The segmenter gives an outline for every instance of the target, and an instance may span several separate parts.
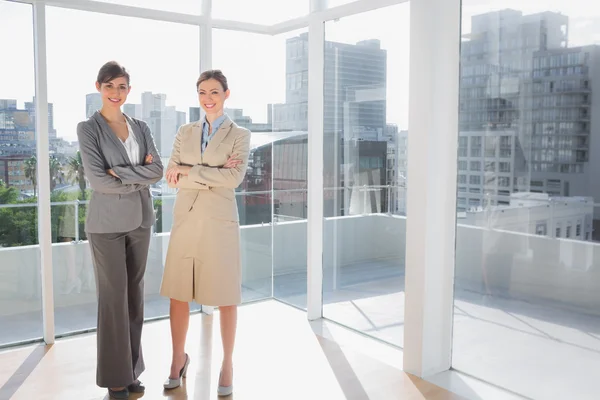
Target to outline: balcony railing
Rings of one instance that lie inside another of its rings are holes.
[[[513,224],[520,216],[501,227],[498,222],[506,213],[492,208],[484,216],[484,226],[467,225],[459,214],[456,247],[456,287],[458,298],[465,293],[494,293],[530,302],[550,304],[554,307],[589,313],[600,308],[600,271],[595,267],[600,259],[600,244],[565,238],[557,239],[525,232],[516,232]],[[398,282],[392,291],[402,291],[406,235],[406,217],[394,214],[380,204],[371,206],[368,202],[374,198],[381,202],[384,196],[368,196],[388,187],[358,187],[348,196],[361,207],[343,207],[345,214],[326,217],[324,224],[324,301],[336,301],[336,296],[326,295],[347,287],[357,291],[361,284],[369,284],[368,292],[375,296],[390,292],[390,282]],[[243,302],[276,297],[303,307],[306,293],[306,272],[307,220],[282,210],[271,222],[241,226]],[[41,304],[39,247],[34,245],[0,248],[0,326],[12,326],[0,331],[0,345],[25,339],[41,337]],[[70,243],[55,243],[52,248],[55,314],[58,335],[93,329],[96,321],[96,301],[94,277],[89,247],[83,240]],[[146,319],[168,316],[168,301],[158,294],[170,235],[166,232],[156,232],[151,239],[146,275]],[[240,192],[237,196],[270,196],[277,201],[278,191]],[[52,207],[82,205],[77,202],[62,202]],[[351,188],[331,188],[332,192],[344,192]],[[585,215],[589,214],[589,204],[583,204]],[[305,194],[306,188],[291,192]],[[582,234],[572,227],[572,235]],[[367,195],[366,205],[361,193]],[[17,209],[11,205],[3,209]],[[399,192],[405,188],[394,187]]]

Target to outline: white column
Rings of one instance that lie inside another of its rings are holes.
[[[410,39],[410,89],[409,100],[408,177],[406,252],[404,356],[404,370],[420,377],[431,375],[449,369],[451,365],[455,252],[459,75],[460,23],[460,0],[411,0]]]
[[[323,128],[324,88],[324,43],[325,37],[324,22],[316,18],[311,18],[309,24],[308,97],[308,184],[307,245],[307,315],[309,320],[314,320],[322,317],[323,245],[323,188],[324,151]],[[326,1],[311,0],[311,14],[322,10],[326,5]]]
[[[212,0],[201,0],[201,15],[207,18],[207,23],[200,25],[200,72],[211,69],[212,67]]]
[[[47,85],[45,10],[45,4],[36,1],[33,5],[35,73],[35,85],[36,93],[35,100],[37,159],[38,209],[38,235],[40,255],[42,296],[43,332],[44,341],[48,344],[54,343],[55,337],[52,260],[51,231],[50,179],[49,162],[49,135]]]
[[[323,11],[327,9],[328,7],[328,0],[310,0],[309,11],[310,13],[314,13],[319,11]]]
[[[199,26],[200,48],[200,57],[199,74],[207,70],[212,69],[212,0],[201,0],[201,14],[203,17],[207,17],[207,23]],[[214,313],[214,307],[202,305],[201,309],[203,313],[210,315]],[[200,108],[200,119],[204,118],[204,110],[198,105]]]

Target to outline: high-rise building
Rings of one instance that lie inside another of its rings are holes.
[[[151,92],[143,92],[141,96],[142,114],[142,119],[146,120],[147,118],[151,118],[151,113],[164,110],[166,106],[166,94],[155,94]]]
[[[18,109],[16,100],[8,99],[0,99],[0,179],[9,186],[15,187],[21,191],[28,191],[33,190],[32,181],[25,175],[25,161],[35,155],[36,147],[35,120],[35,112],[30,107],[27,109]],[[53,108],[49,108],[50,113]],[[30,104],[26,102],[26,106]]]
[[[166,105],[167,96],[164,94],[157,94],[150,92],[143,92],[141,98],[143,104],[127,104],[123,106],[123,111],[129,116],[143,120],[147,123],[154,137],[155,144],[160,155],[164,157],[169,157],[171,153],[173,143],[176,133],[180,126],[186,123],[186,113],[177,111],[175,107]]]
[[[48,103],[48,131],[50,140],[57,139],[57,133],[54,127],[54,110],[53,103]],[[35,101],[35,96],[33,101],[24,103],[26,109],[29,113],[32,125],[35,130],[35,120],[36,116]]]
[[[353,45],[328,41],[325,43],[324,100],[324,133],[339,133],[344,132],[344,136],[372,140],[381,140],[386,128],[387,51],[380,48],[380,40],[373,39],[359,42]],[[308,34],[304,33],[287,40],[286,78],[286,104],[274,104],[272,111],[273,130],[295,130],[308,131]]]
[[[269,123],[254,123],[251,117],[243,114],[243,109],[239,109],[225,108],[224,111],[229,117],[229,118],[239,126],[249,129],[252,132],[269,132],[273,131],[272,125]],[[199,121],[201,117],[200,107],[190,107],[189,111],[190,113],[190,123],[193,122]]]
[[[142,119],[142,106],[139,104],[127,104],[123,105],[123,112],[130,117],[140,119]]]
[[[91,93],[86,95],[86,118],[88,118],[93,115],[96,111],[101,109],[102,107],[102,102],[100,93]]]
[[[195,122],[200,120],[201,114],[201,112],[200,107],[190,107],[189,110],[189,123]]]
[[[510,203],[511,193],[528,191],[546,193],[552,196],[591,196],[597,201],[600,197],[600,186],[593,181],[592,171],[600,169],[600,145],[591,137],[600,127],[600,101],[594,99],[593,92],[600,91],[600,81],[592,78],[600,75],[600,46],[568,47],[568,16],[559,13],[545,12],[529,15],[513,10],[502,10],[472,17],[472,31],[465,38],[461,52],[460,126],[459,141],[459,208]]]

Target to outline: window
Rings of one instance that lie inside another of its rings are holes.
[[[473,171],[481,171],[481,161],[471,161],[470,164],[470,170]]]
[[[467,161],[459,161],[458,167],[459,169],[459,171],[466,171],[467,169]]]
[[[401,324],[404,318],[402,309],[392,307],[386,294],[403,292],[403,263],[402,257],[392,256],[384,262],[378,247],[382,242],[379,237],[389,231],[381,225],[374,225],[366,229],[358,229],[357,218],[347,218],[354,215],[391,214],[406,215],[405,189],[388,191],[381,188],[383,175],[378,168],[387,155],[387,141],[381,141],[382,131],[384,138],[396,129],[401,132],[408,128],[408,98],[409,20],[410,14],[408,3],[383,8],[325,23],[325,43],[323,128],[324,138],[324,217],[336,217],[334,226],[329,218],[323,223],[331,228],[334,236],[343,235],[347,239],[334,241],[324,235],[324,257],[326,261],[323,272],[325,277],[323,291],[324,297],[323,316],[402,347],[403,335],[387,330],[364,325],[364,317],[377,321],[374,326],[380,326],[382,315],[391,324]],[[351,308],[365,300],[371,301],[375,308],[365,309],[363,315],[356,314]],[[405,226],[393,225],[392,231],[399,235],[405,230]],[[381,275],[372,275],[374,265],[386,272]],[[342,282],[351,282],[355,290],[348,292]],[[351,256],[350,248],[359,249],[362,255]],[[333,286],[334,273],[340,285]],[[370,290],[366,298],[360,291]]]
[[[42,317],[40,264],[38,260],[38,249],[32,245],[38,244],[37,227],[37,208],[38,187],[36,178],[38,169],[36,145],[35,108],[33,101],[35,94],[34,54],[32,9],[31,5],[0,1],[0,40],[4,57],[0,65],[0,125],[0,178],[0,273],[2,284],[0,288],[0,322],[0,346],[15,342],[42,338]]]
[[[479,136],[473,136],[470,141],[471,143],[471,157],[480,157],[482,154],[482,138]]]
[[[194,26],[94,13],[47,6],[46,14],[48,83],[48,99],[52,103],[53,139],[49,144],[59,172],[52,194],[52,219],[53,251],[56,333],[61,334],[94,328],[96,322],[95,283],[91,259],[84,227],[90,193],[82,168],[76,132],[78,122],[86,119],[103,106],[93,84],[99,69],[108,60],[116,60],[129,70],[133,87],[122,110],[131,116],[145,121],[150,129],[165,166],[168,162],[178,127],[200,116],[192,117],[199,107],[195,85],[198,77],[199,53],[199,39],[198,28]],[[146,275],[146,298],[145,317],[150,318],[168,315],[169,302],[158,295],[160,280],[150,278],[163,274],[162,250],[169,236],[152,237]],[[175,191],[168,188],[164,181],[151,186],[157,220],[153,230],[158,233],[169,233],[171,226]],[[107,26],[127,26],[126,30],[106,30]],[[103,43],[128,43],[123,46],[102,46]],[[177,60],[176,73],[164,73],[173,70],[173,60]],[[64,65],[78,65],[75,70]],[[85,32],[85,35],[76,35],[72,32]],[[181,53],[181,47],[189,50]],[[234,88],[235,80],[229,84]],[[78,49],[70,52],[64,49]]]
[[[511,149],[507,149],[501,148],[500,151],[500,157],[503,158],[510,158],[512,154],[512,150]]]
[[[251,154],[247,178],[240,187],[237,198],[242,222],[246,226],[267,225],[272,222],[305,221],[307,217],[308,129],[307,109],[308,87],[302,83],[308,77],[308,35],[305,29],[274,36],[216,29],[213,32],[213,67],[225,70],[232,90],[227,105],[239,113],[238,125],[242,124],[253,132],[253,139],[262,137],[271,138],[255,148]],[[306,253],[302,252],[293,260],[289,261],[289,246],[306,233],[306,223],[297,225],[298,230],[290,231],[287,224],[275,224],[272,236],[266,229],[255,244],[265,249],[272,249],[265,263],[249,263],[243,266],[248,275],[246,283],[248,290],[244,294],[244,301],[272,296],[301,308],[306,308],[306,286],[298,283],[306,272]],[[386,185],[386,172],[383,166],[388,152],[374,162],[378,169],[381,185]],[[364,156],[363,168],[371,169],[370,154]],[[239,56],[246,60],[242,69],[239,64]],[[256,81],[262,82],[262,90],[257,90]],[[273,264],[274,276],[270,270],[269,263]],[[294,133],[285,135],[281,131]],[[271,215],[271,202],[274,209]]]
[[[510,187],[511,180],[507,177],[498,177],[498,186],[503,187]]]
[[[469,183],[473,185],[480,185],[481,183],[481,177],[478,175],[471,175],[469,178]]]
[[[485,157],[495,157],[496,155],[496,149],[497,137],[486,137],[485,140],[486,149],[485,152]]]
[[[481,205],[486,207],[483,212],[468,216],[484,229],[480,232],[457,219],[455,283],[455,310],[477,310],[477,319],[457,311],[453,326],[452,368],[528,398],[595,398],[597,378],[593,370],[584,368],[575,375],[566,376],[561,365],[567,357],[575,366],[591,361],[600,365],[600,354],[578,351],[587,341],[582,338],[568,339],[568,350],[543,334],[532,337],[500,316],[506,311],[531,325],[590,331],[588,314],[595,313],[600,305],[588,300],[593,293],[600,292],[600,282],[587,282],[585,288],[576,283],[600,262],[590,243],[577,243],[573,253],[573,246],[557,245],[554,237],[582,241],[588,232],[594,241],[593,226],[599,227],[600,215],[598,208],[581,202],[579,196],[590,198],[596,204],[600,195],[598,183],[582,176],[600,176],[598,157],[590,139],[590,122],[600,115],[589,103],[594,101],[597,52],[593,49],[600,36],[600,24],[579,25],[572,22],[582,17],[587,23],[600,18],[600,11],[591,8],[582,0],[558,0],[550,6],[540,1],[502,2],[487,0],[462,0],[461,5],[461,40],[458,123],[459,157],[464,155],[461,137],[469,137],[468,161],[484,160],[484,191],[498,191],[496,196],[486,193]],[[522,364],[525,358],[545,361],[538,366],[541,378],[525,382],[514,366]],[[539,285],[551,285],[553,289],[539,296]],[[527,341],[527,354],[512,344]],[[482,368],[480,353],[493,362]],[[476,189],[477,178],[470,176],[471,189]],[[514,273],[516,264],[519,271],[538,271],[531,274]],[[489,298],[503,299],[501,303],[488,303]],[[473,352],[472,343],[478,343],[478,351]],[[544,317],[536,309],[545,309]],[[589,254],[580,258],[574,254]]]
[[[536,226],[536,235],[538,235],[545,236],[546,234],[547,229],[547,225],[544,221],[543,223],[537,223]]]

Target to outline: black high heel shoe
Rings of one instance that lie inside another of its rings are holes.
[[[128,399],[129,397],[129,392],[128,388],[125,388],[121,390],[117,391],[108,388],[109,395],[111,399]]]
[[[128,386],[127,389],[128,389],[130,393],[142,393],[145,391],[145,387],[142,383],[141,381],[137,380],[133,383]]]

